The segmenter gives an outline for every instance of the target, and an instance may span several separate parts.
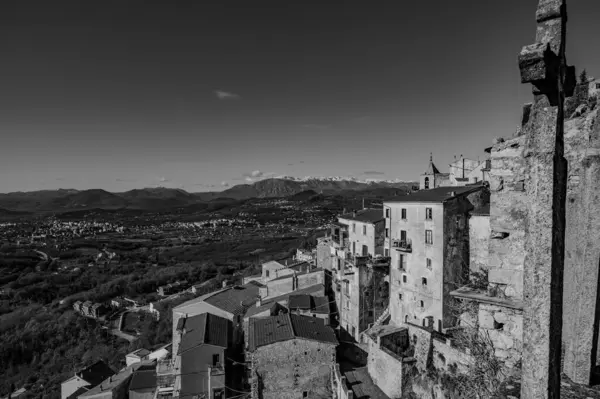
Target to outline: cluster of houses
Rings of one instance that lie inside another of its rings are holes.
[[[444,372],[466,372],[473,361],[469,348],[456,344],[455,339],[467,326],[485,330],[493,344],[494,355],[510,368],[519,361],[522,348],[522,302],[517,297],[522,288],[511,276],[488,265],[489,273],[485,285],[504,292],[497,296],[470,288],[469,278],[484,269],[491,254],[506,252],[511,243],[490,221],[490,212],[502,213],[489,190],[490,161],[470,161],[461,157],[450,165],[450,173],[441,174],[431,158],[427,170],[421,177],[420,190],[384,203],[382,209],[363,209],[342,214],[312,251],[300,250],[293,258],[262,263],[261,274],[244,278],[241,285],[224,285],[173,308],[172,345],[158,357],[143,348],[127,356],[127,368],[103,382],[103,397],[122,398],[125,392],[137,398],[334,398],[345,399],[358,397],[397,398],[405,394],[406,382],[402,377],[413,373],[425,373],[430,366]],[[477,308],[475,314],[457,314],[454,305],[465,301],[473,302]],[[88,398],[97,387],[77,396]]]

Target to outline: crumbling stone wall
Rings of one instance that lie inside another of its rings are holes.
[[[253,377],[251,382],[253,399],[301,399],[306,391],[309,398],[332,399],[332,372],[336,362],[335,345],[301,339],[294,339],[257,348],[254,352],[250,353],[251,368]]]
[[[511,368],[520,361],[523,345],[522,337],[523,335],[523,319],[522,310],[512,309],[507,307],[481,303],[479,306],[478,320],[481,331],[488,336],[494,347],[494,353],[497,358],[503,360],[508,368]]]
[[[497,290],[497,296],[520,300],[523,298],[523,269],[525,257],[525,236],[527,217],[527,205],[526,184],[528,177],[528,171],[524,152],[526,136],[520,136],[506,140],[501,139],[494,145],[491,154],[490,188],[491,192],[490,223],[491,232],[489,254],[489,273],[488,278],[493,288]]]
[[[373,381],[385,394],[391,398],[401,398],[403,389],[403,373],[404,375],[403,361],[398,356],[393,356],[389,353],[381,349],[378,342],[369,339],[369,352],[367,369]]]
[[[444,372],[450,372],[467,373],[469,369],[469,366],[473,360],[463,349],[460,349],[447,342],[434,339],[432,341],[432,365],[436,370]]]
[[[317,268],[322,268],[326,270],[333,270],[334,266],[334,258],[335,258],[332,254],[332,239],[319,239],[316,249],[316,262]]]

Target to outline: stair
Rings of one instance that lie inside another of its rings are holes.
[[[364,331],[360,334],[360,342],[366,342],[365,337],[369,334],[372,329],[376,327],[384,324],[390,317],[391,316],[390,311],[389,304],[384,311],[372,325],[372,326]]]

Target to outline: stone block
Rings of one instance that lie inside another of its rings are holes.
[[[506,313],[502,311],[496,311],[493,316],[496,321],[496,322],[504,324],[508,321],[508,317]]]
[[[490,330],[494,328],[494,318],[491,312],[487,310],[480,308],[478,313],[478,317],[479,325],[481,328],[488,329]]]
[[[549,51],[548,41],[537,40],[539,42],[523,47],[518,58],[519,66],[521,74],[521,83],[532,83],[550,80],[557,75],[556,66],[556,55]]]
[[[563,13],[562,4],[562,0],[540,0],[536,14],[536,22],[543,22],[552,19],[557,19],[562,17]]]
[[[494,346],[494,348],[508,350],[514,348],[514,339],[503,331],[499,330],[489,330],[488,334]]]

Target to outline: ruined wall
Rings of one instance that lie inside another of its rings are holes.
[[[494,347],[496,357],[504,361],[507,367],[512,368],[521,358],[523,346],[523,311],[506,307],[481,303],[479,306],[478,320],[480,330],[489,337]]]
[[[469,369],[469,366],[473,360],[471,357],[462,350],[445,341],[441,341],[437,339],[432,339],[432,366],[439,371],[449,372],[453,369],[460,373],[467,373]]]
[[[480,271],[488,267],[490,236],[491,232],[490,225],[490,219],[489,215],[477,214],[472,214],[469,219],[469,268],[471,273]]]
[[[505,141],[501,139],[494,145],[491,154],[490,188],[491,192],[490,211],[490,224],[491,232],[489,251],[489,281],[494,287],[498,287],[498,296],[519,300],[523,299],[523,268],[525,257],[525,233],[527,218],[527,196],[525,191],[528,172],[524,151],[526,136],[519,136]]]
[[[252,399],[300,399],[304,397],[324,399],[330,399],[333,395],[331,382],[332,372],[336,362],[335,345],[299,339],[295,339],[258,348],[250,355],[252,366]],[[309,396],[303,396],[304,392]]]

